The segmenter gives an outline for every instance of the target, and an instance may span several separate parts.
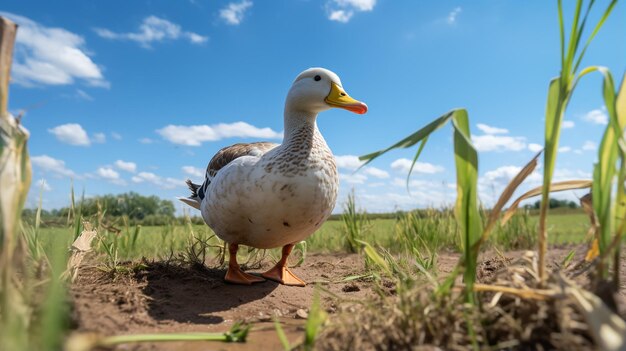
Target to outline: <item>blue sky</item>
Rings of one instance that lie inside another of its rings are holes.
[[[4,2],[0,11],[20,24],[10,92],[10,110],[15,114],[24,112],[23,123],[31,132],[30,149],[35,173],[28,206],[35,206],[44,180],[43,202],[45,209],[68,205],[71,180],[79,193],[83,188],[86,196],[134,191],[170,199],[187,194],[184,178],[200,182],[207,162],[217,150],[232,143],[261,140],[281,141],[283,101],[293,79],[304,69],[318,65],[336,71],[350,95],[369,104],[369,112],[361,117],[340,109],[322,113],[317,120],[321,130],[337,159],[341,175],[340,199],[335,211],[340,211],[346,195],[354,187],[360,206],[372,213],[453,203],[455,177],[450,126],[432,136],[411,180],[411,194],[405,190],[407,163],[415,150],[391,152],[355,174],[358,156],[386,147],[454,107],[467,107],[475,142],[480,152],[480,183],[482,200],[489,204],[518,169],[528,161],[542,142],[546,93],[549,79],[558,74],[559,56],[556,1],[512,1],[288,0],[185,1],[161,0],[113,1],[21,1]],[[606,118],[600,93],[600,78],[593,76],[581,82],[566,114],[556,179],[589,178]],[[626,67],[625,4],[619,4],[591,47],[584,64],[609,66],[619,81]],[[539,174],[531,175],[528,186],[539,184]],[[573,199],[582,192],[565,195]],[[598,11],[607,3],[599,1]]]

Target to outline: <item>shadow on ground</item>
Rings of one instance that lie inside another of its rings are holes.
[[[240,306],[263,298],[270,294],[278,287],[277,283],[269,281],[248,286],[227,284],[223,280],[225,270],[221,269],[195,268],[182,267],[159,262],[147,263],[146,268],[139,271],[135,274],[135,280],[145,282],[142,292],[148,298],[147,305],[147,313],[156,320],[170,320],[183,323],[206,324],[217,324],[224,321],[222,316],[213,315],[217,312],[229,311]]]

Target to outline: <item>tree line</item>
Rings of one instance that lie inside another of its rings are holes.
[[[69,206],[58,209],[47,210],[41,209],[41,219],[44,224],[53,225],[57,224],[59,225],[67,223],[67,218],[76,215],[80,215],[86,219],[93,218],[104,219],[110,222],[115,222],[119,219],[124,218],[129,224],[156,225],[171,224],[182,220],[176,217],[176,210],[173,202],[169,200],[165,200],[153,195],[149,196],[141,195],[135,192],[128,192],[121,194],[110,194],[81,199],[72,207]],[[22,217],[28,220],[34,219],[38,209],[24,209]],[[198,222],[197,218],[193,218],[194,222]]]

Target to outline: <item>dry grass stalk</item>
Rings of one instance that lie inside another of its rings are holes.
[[[476,250],[476,255],[480,247],[487,239],[491,231],[497,222],[501,212],[507,202],[509,201],[513,194],[524,181],[535,169],[538,163],[538,158],[541,154],[541,151],[534,156],[532,160],[527,163],[509,183],[500,196],[497,202],[493,207],[489,216],[487,224],[484,229],[481,238],[475,245],[473,249]]]
[[[566,181],[553,183],[550,186],[550,192],[558,192],[568,190],[572,190],[589,188],[593,185],[591,180],[570,180]],[[502,221],[503,226],[515,213],[519,205],[522,201],[527,199],[541,194],[543,187],[537,187],[528,191],[515,200],[507,210],[503,216]]]
[[[93,240],[97,235],[97,231],[93,229],[89,222],[84,222],[83,225],[84,229],[71,246],[71,253],[66,270],[63,275],[65,279],[69,278],[73,282],[74,282],[78,274],[79,269],[86,254],[92,250],[91,244]]]
[[[545,300],[559,296],[559,295],[555,290],[537,289],[523,289],[513,288],[505,286],[492,285],[484,284],[474,284],[474,291],[479,292],[498,292],[515,295],[523,298],[539,300]]]
[[[551,272],[545,281],[540,280],[538,257],[536,253],[529,252],[509,265],[507,259],[495,259],[488,264],[480,265],[479,269],[490,269],[479,275],[485,278],[473,286],[482,304],[481,310],[463,303],[463,286],[457,284],[448,295],[436,295],[437,284],[419,284],[415,290],[398,291],[398,295],[383,297],[375,305],[351,305],[349,310],[336,316],[320,338],[319,350],[341,349],[348,345],[355,349],[367,349],[386,350],[437,347],[448,350],[464,350],[473,348],[468,332],[473,331],[479,348],[492,349],[560,349],[585,350],[590,349],[623,350],[623,340],[626,335],[623,320],[608,309],[600,299],[561,276],[559,272]]]

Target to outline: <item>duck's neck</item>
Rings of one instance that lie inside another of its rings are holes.
[[[313,148],[313,139],[319,132],[316,122],[317,117],[317,113],[308,112],[285,109],[284,118],[284,134],[283,145],[289,145],[295,143],[309,148]]]

